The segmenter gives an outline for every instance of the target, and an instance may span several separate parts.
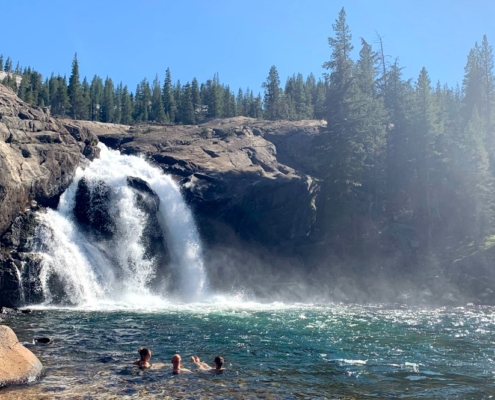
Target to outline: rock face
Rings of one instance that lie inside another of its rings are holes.
[[[318,170],[318,163],[311,157],[314,140],[319,134],[323,123],[318,121],[263,121],[242,117],[215,120],[196,126],[158,126],[152,125],[132,127],[73,121],[74,125],[87,129],[98,137],[101,142],[126,154],[143,154],[167,173],[174,175],[181,186],[183,194],[194,210],[206,251],[210,279],[220,285],[225,271],[224,266],[213,265],[218,253],[225,254],[226,249],[243,262],[234,268],[239,281],[245,280],[252,262],[245,263],[246,254],[262,253],[262,249],[290,260],[291,265],[302,261],[303,248],[315,233],[315,224],[320,183],[314,176]],[[265,263],[264,269],[269,268],[274,263]],[[263,273],[262,269],[258,275],[262,280]]]
[[[34,381],[40,376],[43,367],[41,363],[35,355],[21,344],[19,342],[14,332],[8,327],[4,325],[0,325],[0,387],[16,384],[20,384]]]
[[[0,84],[0,273],[0,306],[18,307],[23,304],[22,294],[24,290],[19,279],[24,276],[36,276],[37,261],[27,253],[36,224],[32,212],[42,207],[53,207],[57,205],[60,196],[69,185],[84,153],[90,158],[98,155],[98,150],[95,146],[98,141],[97,137],[87,130],[81,129],[66,122],[57,120],[51,117],[48,110],[28,105],[20,100],[12,90]],[[30,286],[34,282],[24,284]]]
[[[47,110],[25,104],[10,89],[0,84],[0,172],[0,207],[2,211],[0,215],[0,235],[4,234],[18,214],[34,200],[43,206],[55,206],[61,193],[67,188],[71,181],[75,170],[79,164],[82,152],[91,153],[94,146],[97,142],[97,138],[89,132],[82,134],[75,129],[67,130],[63,123],[51,117]]]

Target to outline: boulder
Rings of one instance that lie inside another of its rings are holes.
[[[75,198],[75,205],[73,211],[77,221],[85,230],[90,230],[106,239],[110,239],[114,236],[116,229],[110,210],[111,208],[111,200],[112,194],[111,189],[104,181],[93,182],[89,182],[83,177],[78,183]]]
[[[143,232],[142,241],[145,248],[145,257],[149,260],[154,260],[157,269],[157,273],[151,283],[152,288],[162,288],[167,286],[170,271],[166,268],[170,262],[170,254],[163,231],[158,219],[158,215],[160,204],[160,198],[147,182],[138,177],[129,176],[127,179],[127,185],[133,189],[135,193],[135,197],[137,206],[146,216],[146,221]]]
[[[17,384],[21,384],[31,382],[39,378],[43,368],[42,364],[34,354],[20,343],[12,329],[4,325],[0,325],[0,387]]]

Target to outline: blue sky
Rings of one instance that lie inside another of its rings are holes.
[[[163,82],[166,67],[170,67],[174,81],[179,79],[184,83],[196,76],[201,83],[218,71],[221,81],[235,89],[249,87],[258,93],[271,65],[276,65],[283,84],[289,75],[300,72],[306,75],[312,72],[318,77],[324,72],[321,66],[330,56],[327,38],[332,35],[332,26],[341,8],[345,7],[356,53],[359,49],[361,36],[370,43],[375,43],[377,31],[383,38],[386,52],[391,62],[398,56],[406,77],[416,78],[421,68],[426,67],[433,82],[439,81],[452,85],[462,82],[463,71],[469,49],[486,34],[490,43],[495,45],[495,0],[271,0],[75,0],[0,0],[1,30],[0,53],[25,66],[32,66],[46,77],[52,72],[69,75],[73,56],[77,52],[82,76],[109,76],[117,83],[121,81],[133,91],[140,80],[145,77],[152,81],[157,73]]]

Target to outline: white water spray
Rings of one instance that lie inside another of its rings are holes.
[[[171,260],[170,268],[177,278],[176,287],[182,301],[199,301],[206,287],[206,280],[202,257],[202,248],[192,214],[182,198],[179,187],[171,178],[139,157],[122,155],[116,151],[110,150],[100,143],[101,156],[85,169],[78,168],[73,182],[61,198],[58,209],[39,214],[36,251],[42,256],[41,285],[47,304],[53,303],[61,300],[66,303],[81,306],[111,305],[116,304],[138,307],[168,303],[169,294],[157,289],[153,292],[150,288],[150,283],[162,266],[158,265],[158,260],[147,257],[142,238],[148,216],[136,205],[136,192],[127,185],[127,176],[137,177],[147,182],[160,198],[159,219],[162,230],[167,232],[166,237]],[[90,190],[103,182],[110,193],[111,201],[108,210],[114,223],[115,234],[113,238],[103,239],[80,228],[75,221],[74,210],[78,185],[83,177]],[[62,299],[57,291],[62,293]]]

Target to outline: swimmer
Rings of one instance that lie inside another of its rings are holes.
[[[217,373],[222,373],[226,370],[223,367],[224,361],[223,357],[219,356],[216,356],[213,363],[215,367],[210,367],[207,363],[200,361],[199,357],[195,356],[192,356],[191,359],[192,362],[197,365],[200,371],[209,371]]]
[[[181,368],[182,362],[181,356],[179,354],[175,354],[172,358],[171,362],[173,366],[173,374],[187,373],[191,373],[193,372],[189,370],[184,368]]]
[[[141,347],[138,351],[139,355],[140,355],[140,359],[133,362],[135,363],[132,364],[137,365],[141,369],[147,369],[151,368],[151,364],[149,363],[152,353],[148,348]]]

